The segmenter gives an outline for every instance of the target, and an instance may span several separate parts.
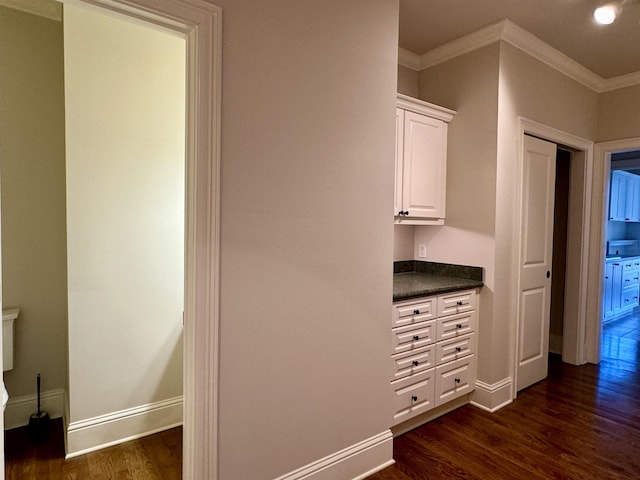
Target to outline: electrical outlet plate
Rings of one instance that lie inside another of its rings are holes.
[[[426,257],[426,245],[422,244],[419,245],[419,250],[418,255],[419,257],[424,258]]]

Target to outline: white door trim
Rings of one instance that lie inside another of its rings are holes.
[[[586,169],[584,177],[584,188],[582,217],[582,227],[580,263],[580,282],[578,300],[578,309],[577,324],[573,327],[578,334],[575,342],[571,342],[570,352],[563,352],[563,360],[566,355],[570,363],[581,364],[586,363],[586,335],[587,325],[586,316],[589,312],[587,308],[587,286],[589,258],[592,178],[593,172],[593,142],[583,138],[523,117],[518,117],[518,150],[516,170],[516,207],[513,235],[514,254],[512,258],[511,269],[513,276],[517,280],[513,294],[519,293],[520,285],[518,261],[520,257],[521,233],[522,183],[524,155],[524,135],[529,134],[585,153]],[[512,367],[513,371],[512,398],[517,398],[517,364],[519,356],[518,348],[520,308],[519,300],[515,300],[514,323],[515,323],[511,340],[514,353]]]
[[[595,160],[593,172],[592,214],[593,222],[591,233],[591,247],[589,253],[589,262],[591,269],[589,277],[588,292],[587,341],[587,361],[591,363],[599,363],[601,354],[601,315],[603,286],[602,281],[602,271],[605,259],[606,242],[604,225],[607,220],[607,207],[609,192],[610,158],[613,152],[640,149],[640,137],[604,142],[595,144]]]
[[[183,447],[183,479],[217,479],[218,425],[219,341],[219,264],[220,156],[222,22],[222,8],[201,0],[63,0],[70,2],[93,5],[176,32],[187,39],[187,83],[185,240],[184,378]]]

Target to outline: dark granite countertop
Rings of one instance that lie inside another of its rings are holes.
[[[401,261],[394,263],[393,302],[419,297],[474,288],[483,287],[483,267],[477,267],[418,261]]]

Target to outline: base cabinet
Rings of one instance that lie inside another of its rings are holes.
[[[393,374],[391,380],[395,409],[392,422],[393,426],[469,393],[474,389],[476,374],[476,328],[477,316],[475,290],[469,290],[437,296],[414,299],[394,304],[392,319],[392,350]]]
[[[605,267],[603,287],[603,320],[608,321],[627,314],[640,304],[640,296],[639,292],[640,282],[640,257],[629,257],[624,259],[619,259],[607,260]]]

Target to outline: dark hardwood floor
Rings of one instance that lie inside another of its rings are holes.
[[[559,356],[551,356],[547,379],[521,392],[513,403],[492,414],[468,405],[393,440],[396,464],[370,476],[367,480],[399,480],[476,479],[480,480],[519,479],[564,479],[589,480],[640,479],[640,314],[606,325],[603,337],[601,364],[576,367],[561,362]]]
[[[5,432],[5,480],[12,480],[131,480],[174,480],[181,479],[182,458],[182,428],[176,428],[67,460],[64,459],[64,449],[62,423],[61,419],[57,419],[52,422],[48,440],[39,444],[29,440],[26,427]]]

